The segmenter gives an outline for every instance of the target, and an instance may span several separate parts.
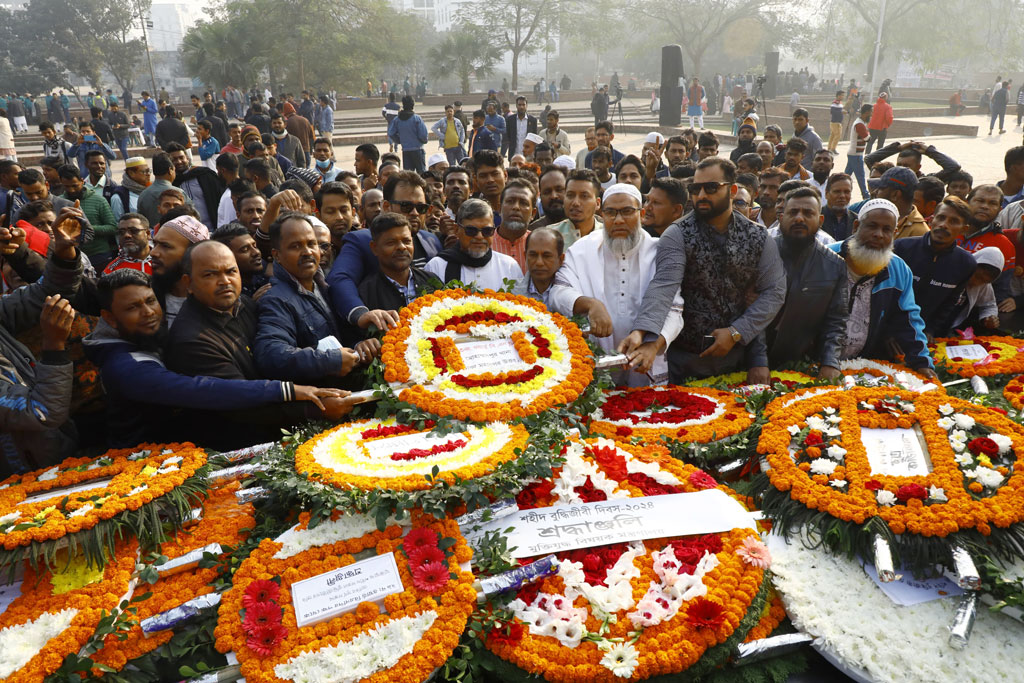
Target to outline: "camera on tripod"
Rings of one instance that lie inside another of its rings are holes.
[[[761,87],[765,85],[768,79],[768,75],[760,75],[756,77],[756,84]]]

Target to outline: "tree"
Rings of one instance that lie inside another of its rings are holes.
[[[532,54],[543,47],[543,37],[539,30],[542,19],[547,13],[557,11],[557,0],[492,0],[488,2],[474,3],[469,10],[471,17],[486,29],[498,45],[511,54],[512,77],[511,88],[513,92],[518,92],[518,69],[520,57]]]
[[[627,0],[623,6],[624,18],[631,20],[636,30],[646,36],[660,36],[671,42],[679,43],[692,61],[693,75],[702,76],[702,63],[709,48],[719,44],[727,30],[739,21],[758,20],[761,14],[790,6],[790,3],[773,0]]]
[[[250,61],[243,57],[248,41],[245,35],[235,30],[226,22],[200,22],[191,28],[184,37],[180,50],[184,67],[204,83],[219,89],[228,85],[247,85],[256,82],[256,70]]]
[[[439,77],[452,74],[456,75],[460,82],[462,94],[468,94],[470,90],[470,79],[474,74],[479,80],[493,75],[495,65],[501,58],[501,51],[492,45],[490,39],[481,28],[473,24],[463,23],[447,34],[441,43],[428,51],[428,57],[434,76]]]

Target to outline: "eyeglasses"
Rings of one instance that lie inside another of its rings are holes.
[[[479,234],[485,237],[492,237],[496,231],[496,227],[492,226],[484,227],[480,228],[471,226],[466,226],[460,226],[468,237],[474,237]]]
[[[415,212],[422,215],[427,213],[430,207],[428,203],[420,203],[409,201],[392,201],[391,204],[399,209],[400,212],[404,214],[410,214]]]
[[[741,199],[734,199],[733,201],[733,205],[736,206],[740,207],[744,207],[748,205],[748,201]]]
[[[115,234],[118,236],[126,236],[138,234],[145,232],[144,228],[130,228],[126,229],[117,229]]]
[[[610,221],[614,221],[620,216],[624,219],[628,220],[633,218],[640,209],[633,207],[626,207],[621,209],[616,209],[606,208],[602,209],[603,216]]]
[[[711,196],[715,194],[724,186],[728,185],[728,183],[713,181],[710,181],[701,183],[694,182],[690,183],[689,188],[692,196],[696,197],[698,195],[703,191],[705,195]]]

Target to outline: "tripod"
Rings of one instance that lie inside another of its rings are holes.
[[[618,117],[619,125],[624,127],[624,117],[622,107],[623,91],[620,85],[616,90],[616,99],[613,103],[609,103],[616,107],[616,112]],[[613,114],[608,118],[614,119],[615,114]]]
[[[766,101],[763,90],[764,82],[760,79],[755,82],[755,89],[753,95],[754,95],[755,109],[759,104],[763,105],[762,112],[765,127],[769,124],[769,120]]]

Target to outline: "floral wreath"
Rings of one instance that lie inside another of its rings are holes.
[[[63,551],[59,552],[60,573],[54,573],[41,567],[37,570],[27,564],[20,588],[20,595],[0,615],[0,679],[10,683],[40,683],[47,676],[58,670],[67,655],[78,653],[95,632],[104,616],[117,610],[123,600],[130,598],[134,585],[133,573],[136,567],[137,545],[133,540],[116,544],[113,557],[108,557],[103,567],[91,565],[83,554],[69,561]]]
[[[779,392],[790,391],[802,385],[817,381],[815,377],[803,372],[784,370],[770,372],[773,390]],[[726,374],[709,377],[689,382],[688,385],[698,387],[725,387],[729,389],[738,389],[747,386],[747,372],[735,372]]]
[[[485,646],[502,661],[501,680],[524,680],[532,674],[553,682],[578,681],[640,680],[663,674],[702,674],[723,663],[732,650],[761,619],[767,599],[769,554],[754,529],[736,529],[725,533],[621,543],[558,553],[558,573],[520,589],[508,607],[515,618],[488,631]],[[609,499],[691,492],[720,487],[703,471],[670,458],[661,447],[640,448],[604,439],[569,444],[564,465],[550,478],[531,484],[516,498],[521,510]]]
[[[1024,515],[1024,465],[1017,453],[1024,453],[1024,428],[994,410],[934,392],[925,393],[859,388],[817,395],[808,390],[804,398],[788,405],[777,400],[765,410],[770,419],[763,428],[758,447],[770,468],[757,485],[764,494],[761,508],[786,533],[808,524],[816,528],[829,545],[869,557],[873,534],[882,534],[906,549],[915,569],[948,561],[950,536],[979,554],[990,544],[999,552],[1018,556]],[[860,429],[919,429],[930,463],[905,458],[902,451],[895,461],[877,468],[899,469],[904,475],[873,473],[871,459],[888,455],[884,449],[867,450]]]
[[[963,377],[988,376],[1007,374],[1018,374],[1024,372],[1024,340],[1003,336],[979,337],[969,336],[962,338],[936,338],[929,347],[936,365],[943,365],[949,373]],[[977,360],[950,360],[946,353],[947,346],[967,346],[978,345],[984,348],[987,353],[985,358]]]
[[[69,535],[77,539],[77,545],[89,546],[93,557],[100,561],[107,556],[99,550],[121,535],[103,523],[127,524],[143,544],[164,541],[162,525],[138,521],[138,517],[154,515],[150,508],[155,505],[175,529],[180,527],[193,505],[199,503],[205,490],[206,452],[190,443],[158,445],[143,444],[133,449],[112,450],[97,458],[71,458],[49,468],[11,477],[0,484],[0,568],[10,566],[27,557],[34,563],[41,558],[49,563],[57,549],[57,541]],[[100,526],[97,533],[84,533]],[[78,492],[67,492],[71,486]]]
[[[438,479],[451,484],[458,480],[474,479],[492,473],[498,465],[513,460],[526,446],[529,434],[523,426],[495,422],[480,426],[468,425],[464,431],[441,434],[434,434],[429,423],[426,430],[400,424],[393,418],[383,420],[374,419],[344,424],[316,435],[298,447],[295,456],[295,471],[322,483],[343,489],[381,489],[411,491],[429,489]]]
[[[628,388],[607,391],[602,405],[592,416],[590,429],[600,435],[628,441],[638,437],[647,443],[660,443],[662,438],[699,443],[704,443],[733,436],[749,428],[754,423],[743,399],[729,392],[715,389],[669,386]]]
[[[105,639],[103,648],[90,657],[95,663],[120,671],[128,662],[155,650],[171,639],[174,633],[172,628],[145,635],[138,622],[177,607],[194,598],[214,592],[213,583],[220,573],[216,567],[202,568],[190,564],[184,570],[163,572],[156,583],[145,588],[150,597],[135,604],[137,611],[134,625],[123,640],[113,633]],[[161,551],[170,561],[214,543],[224,546],[235,547],[245,540],[256,524],[254,507],[250,504],[239,504],[236,493],[240,486],[236,481],[212,492],[204,504],[201,519],[177,532],[172,539],[161,547]]]
[[[1024,375],[1018,375],[1005,385],[1003,391],[1003,395],[1010,405],[1019,411],[1024,410]]]
[[[461,568],[472,555],[455,522],[416,514],[411,531],[393,523],[378,531],[374,518],[336,514],[332,519],[310,529],[308,512],[302,514],[298,525],[277,539],[264,539],[233,575],[233,585],[221,602],[215,634],[217,650],[236,653],[244,677],[251,682],[290,681],[313,683],[322,679],[325,666],[345,680],[423,681],[452,654],[477,601],[472,575]],[[393,552],[404,590],[383,598],[384,613],[376,603],[362,602],[354,610],[319,623],[298,627],[290,589],[294,583],[353,564],[357,553],[383,555]],[[384,639],[395,646],[382,649]]]
[[[527,297],[487,291],[481,294],[455,289],[424,295],[401,310],[399,325],[385,335],[380,356],[386,368],[384,376],[389,383],[412,384],[401,389],[398,398],[433,414],[483,422],[508,421],[575,401],[593,379],[593,357],[579,328],[557,313],[549,312],[543,304]],[[490,341],[505,362],[487,363],[485,358],[468,369],[457,342],[468,338],[486,343]]]
[[[931,380],[907,367],[886,361],[861,358],[840,361],[840,371],[844,376],[853,377],[856,384],[863,386],[876,386],[880,384],[887,384],[900,389],[905,389],[918,392],[933,391],[945,393],[945,389],[941,384]]]

